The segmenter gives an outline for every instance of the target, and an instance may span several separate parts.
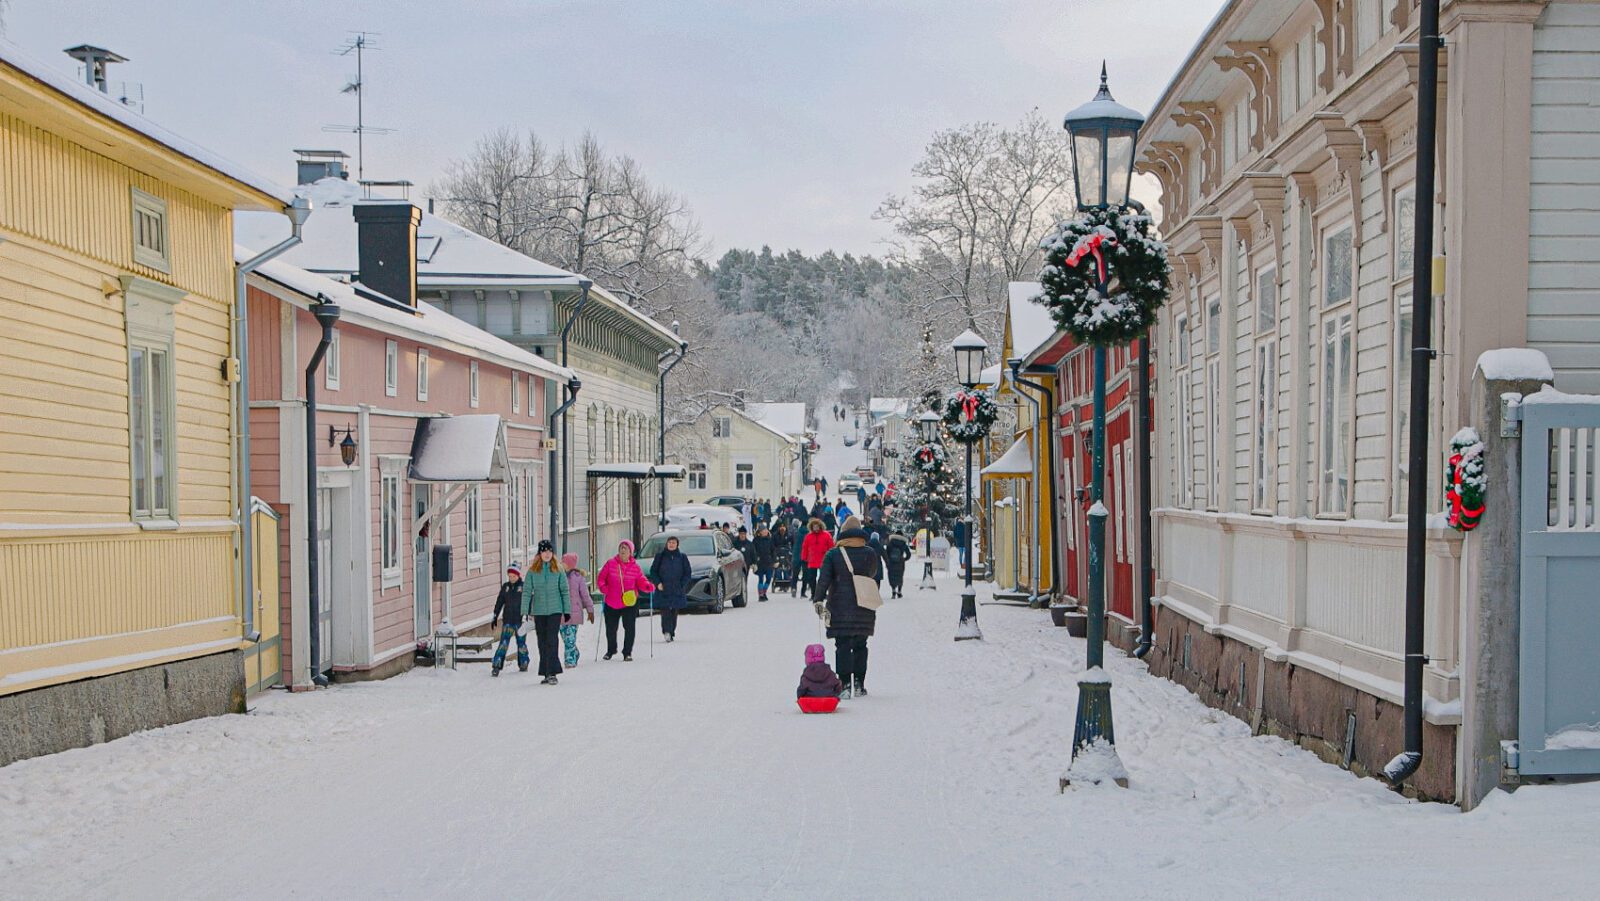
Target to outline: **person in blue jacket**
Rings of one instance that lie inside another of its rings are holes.
[[[679,611],[687,607],[688,593],[692,580],[692,567],[688,558],[679,548],[678,537],[668,537],[664,550],[655,557],[648,575],[649,580],[656,586],[652,595],[651,606],[658,614],[662,632],[667,642],[674,641]]]

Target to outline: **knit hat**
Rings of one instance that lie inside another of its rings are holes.
[[[635,547],[632,541],[627,539],[624,539],[619,542],[619,548],[626,547],[630,554],[635,551]]]
[[[507,567],[507,572],[521,578],[523,574],[523,570],[520,564],[512,561]]]
[[[859,518],[855,514],[846,518],[841,528],[841,531],[856,530],[862,529],[862,524]]]
[[[554,552],[554,547],[552,542],[548,539],[544,539],[539,542],[537,546],[537,552],[542,553],[546,551]]]
[[[807,664],[817,663],[825,661],[825,649],[823,645],[819,644],[810,644],[805,649],[805,660]]]
[[[577,567],[579,559],[576,553],[569,553],[562,556],[561,561],[564,567],[569,570]]]

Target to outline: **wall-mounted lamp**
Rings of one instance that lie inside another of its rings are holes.
[[[347,466],[353,466],[356,459],[357,445],[353,438],[353,427],[340,430],[331,425],[329,427],[328,445],[331,447],[338,446],[342,462]],[[344,435],[343,439],[336,441],[337,436],[341,433]]]

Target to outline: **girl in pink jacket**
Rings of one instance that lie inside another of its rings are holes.
[[[619,543],[618,553],[603,565],[596,579],[596,586],[602,594],[605,605],[604,616],[607,640],[607,652],[602,659],[611,660],[617,652],[617,624],[622,623],[624,634],[623,653],[624,661],[631,661],[636,628],[638,595],[654,591],[654,587],[647,579],[634,559],[634,544],[627,539]],[[628,603],[625,594],[631,591],[633,604]]]
[[[594,607],[587,579],[587,573],[578,567],[578,555],[569,552],[562,559],[569,585],[571,613],[564,615],[560,631],[564,645],[565,666],[570,669],[578,665],[580,655],[577,640],[579,626],[587,619],[591,625],[594,621]]]

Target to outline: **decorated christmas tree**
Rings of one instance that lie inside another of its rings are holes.
[[[906,476],[897,498],[899,516],[912,528],[921,528],[925,519],[931,519],[935,531],[949,529],[962,510],[960,476],[952,465],[946,444],[941,440],[926,442],[911,436],[903,442],[901,457],[905,462]]]

